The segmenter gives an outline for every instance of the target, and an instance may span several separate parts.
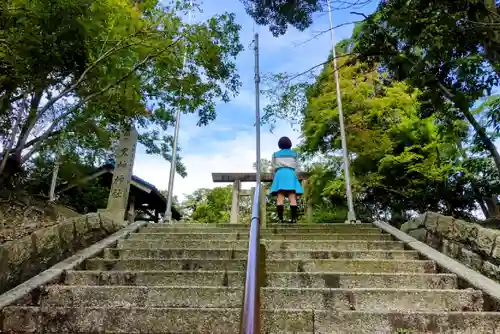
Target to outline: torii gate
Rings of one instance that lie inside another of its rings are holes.
[[[230,220],[230,224],[237,224],[239,215],[239,200],[240,196],[246,196],[250,195],[253,196],[253,191],[249,194],[241,191],[241,182],[256,182],[256,173],[212,173],[212,180],[216,183],[226,183],[233,182],[232,195],[232,202]],[[301,182],[305,192],[306,204],[306,219],[308,223],[312,223],[312,206],[307,195],[308,187],[307,181],[309,176],[308,173],[298,171],[297,176]],[[265,207],[266,209],[264,198],[266,194],[262,191],[259,203],[262,215],[261,222],[262,226],[265,226]],[[272,182],[273,178],[273,173],[261,173],[261,182]]]

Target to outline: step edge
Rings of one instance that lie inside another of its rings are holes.
[[[359,314],[382,315],[440,315],[444,316],[453,315],[473,316],[482,315],[494,315],[500,317],[500,312],[484,311],[401,311],[358,311],[342,310],[336,311],[333,315],[331,310],[321,309],[306,309],[284,308],[280,308],[276,309],[261,309],[261,311],[273,313],[276,312],[283,312],[288,313],[292,312],[301,313],[314,313],[332,316],[347,314]],[[239,307],[218,308],[202,307],[191,307],[193,308],[185,307],[118,307],[89,306],[85,307],[51,307],[51,310],[79,309],[98,310],[116,309],[121,310],[159,310],[192,311],[200,311],[204,312],[215,311],[228,311],[241,312],[241,308]],[[36,306],[26,306],[12,305],[0,310],[0,314],[4,310],[10,311],[19,310],[40,310],[44,307]]]
[[[323,293],[328,292],[349,293],[353,292],[366,293],[376,292],[387,293],[418,293],[463,294],[468,294],[472,295],[483,294],[481,290],[465,289],[440,289],[398,288],[330,288],[326,287],[322,288],[306,287],[262,287],[262,290],[276,292],[284,292],[288,291],[295,292],[312,292]],[[55,284],[44,287],[47,290],[59,291],[66,290],[121,290],[146,290],[150,289],[157,290],[209,290],[226,292],[227,291],[243,291],[245,287],[208,286],[202,286],[198,285],[188,286],[179,286],[175,285],[171,286],[159,285],[105,285],[101,286],[95,285],[65,285]]]
[[[439,273],[399,272],[392,273],[378,272],[373,273],[367,272],[309,272],[305,273],[299,272],[271,272],[267,275],[281,275],[298,276],[302,275],[315,276],[329,275],[364,276],[412,276],[435,277],[445,277],[456,278],[456,274],[443,273]],[[67,274],[77,273],[99,274],[104,273],[123,274],[132,273],[136,274],[149,273],[157,274],[168,273],[178,274],[176,273],[196,275],[197,274],[209,274],[213,273],[226,274],[245,274],[245,271],[231,270],[227,271],[223,270],[198,270],[194,271],[178,270],[111,270],[107,271],[103,270],[68,270]]]
[[[290,248],[280,250],[268,250],[265,252],[347,252],[351,253],[360,252],[368,252],[372,253],[376,252],[381,253],[400,253],[419,254],[419,252],[414,250],[388,249],[389,250],[379,249],[370,250],[366,249],[355,249],[351,250],[333,249],[312,249]],[[146,251],[241,251],[248,252],[248,248],[191,248],[193,247],[185,248],[150,248],[140,247],[136,248],[132,247],[126,247],[122,248],[106,248],[106,250],[120,251],[124,250],[129,251],[135,250]]]

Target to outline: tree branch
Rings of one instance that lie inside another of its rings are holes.
[[[20,94],[20,95],[14,97],[9,100],[9,103],[13,103],[23,98],[24,94]]]
[[[17,144],[15,148],[15,153],[19,158],[21,155],[21,153],[28,138],[30,133],[34,127],[38,119],[37,114],[37,110],[43,94],[43,89],[38,88],[34,93],[31,101],[27,119],[25,123],[20,132]]]
[[[303,75],[317,68],[330,62],[332,60],[328,60],[324,62],[316,65],[310,68],[305,71],[299,73],[288,79],[287,80],[286,82],[289,82],[297,78],[298,77]],[[346,54],[342,55],[339,55],[334,58],[337,59],[344,57],[350,56],[353,54]],[[337,69],[337,71],[344,67],[344,64]]]
[[[294,47],[298,47],[309,42],[330,31],[340,27],[352,24],[355,24],[363,21],[353,21],[351,22],[343,23],[328,29],[320,32],[305,41],[298,43],[294,43]]]
[[[25,143],[24,147],[22,148],[24,149],[28,148],[32,146],[41,140],[41,136],[39,136]],[[56,131],[52,131],[54,132],[50,133],[46,139],[53,137],[62,133],[62,130],[58,130]]]
[[[117,42],[115,46],[107,51],[95,61],[88,67],[84,71],[76,81],[71,85],[65,89],[59,94],[48,101],[45,105],[39,112],[40,116],[44,114],[48,110],[59,100],[65,96],[69,93],[75,90],[83,81],[89,72],[94,69],[97,65],[108,58],[115,53],[124,49],[131,46],[143,43],[144,41],[142,38],[138,43],[133,43],[123,44],[125,39]],[[170,47],[177,43],[182,37],[176,40],[167,47]],[[138,34],[138,32],[130,35],[127,38]]]
[[[365,18],[363,19],[368,19],[368,16],[366,14],[352,11],[353,12],[349,12],[352,13],[350,14],[362,16]]]
[[[155,55],[151,54],[147,55],[143,60],[135,65],[130,71],[115,82],[109,84],[102,89],[96,92],[90,94],[81,100],[67,111],[62,114],[55,119],[47,130],[40,136],[31,149],[21,160],[22,163],[26,162],[39,148],[42,142],[48,138],[60,122],[67,117],[84,105],[92,99],[103,94],[113,87],[118,85],[129,77],[133,73],[145,64],[152,58],[157,56],[166,51],[166,48]],[[174,42],[168,47],[179,41],[178,40]]]
[[[181,36],[175,40],[169,45],[155,54],[151,53],[145,57],[142,61],[138,63],[124,75],[116,81],[107,85],[102,89],[88,95],[75,105],[55,119],[49,127],[44,133],[31,143],[33,147],[30,150],[21,160],[21,163],[26,162],[39,148],[42,142],[52,136],[55,131],[54,130],[60,122],[84,105],[92,99],[103,94],[113,87],[119,84],[125,80],[151,59],[158,56],[180,41],[183,37]],[[53,99],[54,101],[53,105],[56,101],[62,97],[62,93]],[[42,109],[46,110],[47,105]]]

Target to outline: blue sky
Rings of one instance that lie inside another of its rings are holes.
[[[188,176],[184,179],[176,175],[174,185],[174,194],[181,196],[201,187],[212,187],[222,185],[212,183],[211,172],[251,172],[255,157],[255,126],[254,53],[251,44],[255,32],[259,34],[260,50],[260,74],[284,72],[299,73],[325,61],[331,49],[330,34],[326,33],[311,41],[300,46],[296,44],[306,41],[329,27],[328,15],[321,14],[316,17],[312,26],[306,31],[300,32],[292,28],[283,36],[276,38],[272,36],[267,27],[255,25],[239,1],[205,0],[202,6],[203,14],[196,13],[193,20],[197,21],[226,11],[235,13],[237,23],[241,25],[240,39],[245,48],[237,60],[238,71],[243,84],[239,96],[229,103],[219,105],[217,109],[217,119],[206,127],[196,127],[196,116],[182,115],[179,140],[182,150],[181,155],[187,167]],[[138,147],[134,170],[134,174],[154,184],[161,189],[167,189],[170,164],[159,157],[145,155],[143,147]],[[286,134],[296,143],[298,134],[287,124],[283,122],[271,134],[268,128],[262,128],[261,153],[263,158],[269,158],[277,148],[277,139]],[[333,17],[334,25],[360,20],[360,16],[350,15],[350,10],[335,11]],[[353,25],[348,25],[335,30],[335,41],[351,36]],[[368,13],[374,12],[377,0],[370,5],[355,11]],[[261,109],[267,102],[261,98]],[[252,184],[245,184],[243,188],[248,188]]]

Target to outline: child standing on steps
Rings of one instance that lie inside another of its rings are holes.
[[[283,223],[284,207],[284,200],[287,196],[290,202],[291,214],[291,222],[295,223],[297,219],[297,195],[303,194],[303,189],[296,175],[296,170],[298,166],[297,161],[297,153],[291,150],[292,144],[291,140],[287,137],[281,137],[278,142],[279,151],[275,152],[272,157],[273,171],[274,176],[272,185],[270,191],[271,195],[277,195],[277,212],[280,222]]]

